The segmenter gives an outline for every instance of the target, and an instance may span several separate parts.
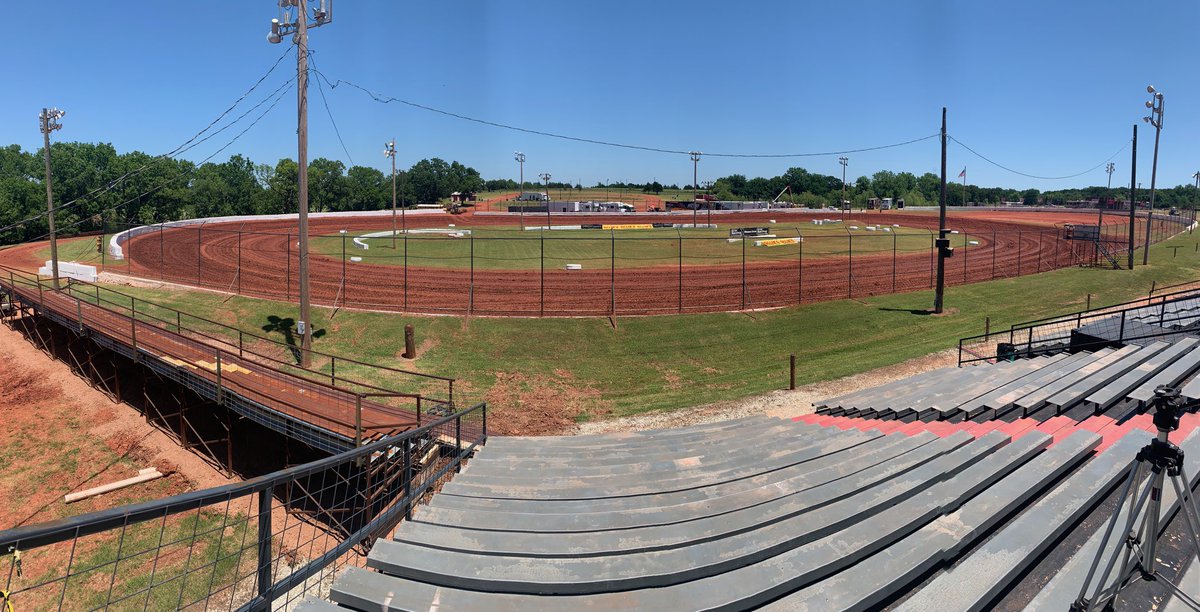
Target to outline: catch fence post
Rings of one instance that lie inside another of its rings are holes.
[[[408,234],[406,230],[403,235],[403,304],[402,311],[408,311],[408,282],[407,277],[408,268],[407,264],[408,244]]]
[[[616,316],[615,307],[616,303],[615,290],[615,232],[610,229],[610,316]]]
[[[848,298],[852,298],[853,272],[853,236],[847,228],[848,248]]]
[[[1042,243],[1044,231],[1038,231],[1038,242],[1037,251],[1038,257],[1037,264],[1037,268],[1036,272],[1039,273],[1041,272],[1042,257]]]
[[[678,306],[678,312],[682,313],[682,260],[683,256],[682,245],[682,236],[677,227],[678,257],[678,269],[677,280],[678,296],[677,300]]]
[[[746,238],[743,234],[741,241],[742,258],[741,265],[741,309],[745,311],[747,304],[747,290],[746,267]]]
[[[803,280],[803,237],[798,226],[796,230],[799,242],[798,257],[797,263],[798,271],[798,279],[797,302],[798,306],[802,302],[803,292],[802,294]]]
[[[1021,266],[1023,257],[1022,234],[1022,230],[1018,230],[1017,250],[1018,252],[1018,264],[1016,274],[1019,277],[1021,273]]]
[[[336,385],[336,356],[331,356],[330,361],[331,374],[330,383],[332,385]]]
[[[539,312],[539,316],[544,316],[545,312],[545,293],[544,276],[545,270],[544,263],[545,257],[544,255],[545,229],[539,233],[540,257],[540,289]]]
[[[160,258],[159,262],[160,274],[160,281],[165,280],[165,250],[164,227],[161,223],[159,226],[160,248]],[[129,260],[130,266],[132,257],[130,253],[125,254]],[[126,243],[131,247],[132,245],[132,241],[130,240]]]
[[[346,281],[347,273],[346,244],[346,234],[342,232],[341,237],[342,265],[341,293],[342,305],[345,306],[347,299],[346,290],[347,292],[347,285]],[[333,306],[337,307],[336,299]]]
[[[993,230],[992,251],[992,268],[991,277],[993,281],[996,277],[996,257],[998,246],[996,239],[997,237],[996,230]]]
[[[929,249],[930,257],[930,264],[929,287],[934,288],[934,276],[935,254],[935,246],[933,233],[930,229],[930,245]]]
[[[290,300],[291,272],[291,246],[290,231],[286,235],[287,244],[286,247],[286,266],[285,291],[285,300]]]
[[[896,292],[897,261],[897,235],[893,230],[892,234],[893,238],[892,284],[892,293]]]
[[[242,231],[240,227],[238,232],[237,253],[237,273],[236,271],[237,287],[236,291],[240,296],[242,283],[241,277],[242,255]]]
[[[965,229],[964,229],[962,234],[964,243],[962,248],[963,254],[963,259],[962,257],[964,271],[963,280],[964,284],[967,284],[968,278],[968,273],[967,252],[968,242],[967,235]]]
[[[196,260],[197,280],[196,282],[197,286],[202,286],[202,265],[201,263],[202,259],[201,255],[202,243],[202,227],[203,223],[197,226],[197,239]]]
[[[468,302],[467,313],[472,315],[473,309],[474,273],[474,235],[473,233],[469,235],[469,262],[470,266],[469,271],[469,279]]]
[[[1052,265],[1052,269],[1057,269],[1060,265],[1060,241],[1056,233],[1054,241],[1055,247],[1055,251],[1054,264]]]

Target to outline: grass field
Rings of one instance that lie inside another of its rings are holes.
[[[1128,271],[1071,268],[1035,275],[948,288],[946,302],[951,314],[937,318],[913,313],[931,306],[931,291],[813,304],[765,312],[619,318],[531,319],[438,317],[341,311],[331,320],[329,310],[318,309],[314,327],[329,332],[313,344],[318,349],[384,365],[412,367],[424,372],[457,376],[461,380],[456,390],[464,400],[485,399],[511,409],[559,407],[581,420],[603,414],[623,415],[737,398],[785,386],[789,352],[798,356],[797,381],[802,384],[835,378],[896,363],[956,345],[958,338],[983,331],[985,317],[990,317],[993,327],[1080,309],[1091,292],[1094,306],[1114,303],[1145,295],[1154,281],[1160,286],[1200,278],[1199,236],[1182,235],[1152,248],[1151,265]],[[201,291],[121,288],[142,297],[258,332],[271,315],[293,316],[294,305],[248,298],[219,296]],[[411,362],[400,359],[404,324],[416,326],[419,357]],[[1171,246],[1182,246],[1173,258]]]
[[[465,268],[473,264],[478,269],[538,269],[542,264],[542,249],[548,267],[560,267],[566,263],[580,263],[586,268],[609,268],[614,262],[619,269],[678,263],[682,247],[682,265],[740,264],[744,248],[747,262],[795,261],[802,251],[805,259],[847,255],[852,245],[855,256],[888,253],[928,252],[931,247],[931,234],[924,230],[896,227],[894,232],[849,230],[839,225],[772,226],[772,234],[782,238],[796,237],[802,231],[804,243],[778,246],[755,246],[755,237],[729,242],[729,228],[712,229],[568,230],[543,231],[514,228],[472,228],[469,237],[458,238],[429,234],[410,234],[406,242],[398,239],[393,250],[391,237],[365,239],[371,248],[365,251],[355,247],[353,240],[359,234],[313,237],[310,242],[313,252],[336,258],[361,257],[366,264],[404,265],[406,256],[410,265]],[[950,236],[956,249],[968,248],[970,236],[958,234]]]

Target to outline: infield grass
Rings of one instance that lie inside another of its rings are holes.
[[[544,264],[548,268],[561,267],[568,263],[579,263],[586,269],[632,268],[659,265],[712,265],[741,263],[744,249],[746,262],[784,261],[793,262],[802,254],[805,260],[828,257],[844,257],[853,249],[854,256],[897,253],[928,252],[932,245],[931,233],[925,230],[902,228],[867,230],[863,225],[852,231],[840,225],[771,225],[769,234],[782,239],[803,235],[803,242],[773,246],[756,246],[754,242],[771,238],[730,239],[728,227],[713,229],[677,229],[669,228],[602,230],[522,230],[518,228],[472,228],[469,235],[456,238],[441,234],[410,234],[394,241],[389,237],[364,239],[370,249],[357,248],[353,240],[358,234],[312,237],[310,243],[313,251],[336,259],[357,257],[367,264],[403,265],[466,268],[473,264],[478,269],[537,269]],[[950,239],[956,249],[976,248],[968,245],[974,237],[955,233]],[[544,219],[533,218],[529,224],[544,223]]]
[[[1070,268],[1034,275],[947,288],[947,316],[917,315],[932,304],[932,291],[809,304],[774,311],[617,318],[533,319],[429,316],[340,311],[331,321],[328,309],[316,309],[315,326],[328,332],[313,343],[316,349],[375,363],[458,377],[456,392],[463,402],[484,399],[522,403],[569,395],[583,405],[580,419],[600,414],[623,415],[739,398],[786,386],[788,354],[797,354],[797,384],[832,379],[889,365],[956,346],[958,338],[983,332],[985,317],[990,317],[992,328],[1082,309],[1090,292],[1094,308],[1145,296],[1153,281],[1160,286],[1200,279],[1200,236],[1184,235],[1152,247],[1151,264],[1128,271]],[[269,316],[295,316],[293,304],[188,290],[120,288],[142,297],[260,333]],[[414,362],[400,359],[404,324],[415,325],[420,354]],[[514,375],[521,380],[519,392],[488,395],[498,381],[511,386]]]

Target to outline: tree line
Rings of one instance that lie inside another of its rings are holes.
[[[62,208],[56,215],[56,224],[63,235],[97,230],[125,223],[148,224],[172,220],[217,216],[295,212],[298,165],[287,157],[272,164],[255,163],[243,155],[232,155],[227,161],[201,163],[149,155],[138,151],[119,154],[110,143],[59,142],[51,144],[54,202]],[[39,238],[47,232],[43,151],[23,151],[18,144],[0,148],[0,229],[0,245]],[[377,210],[391,208],[393,183],[389,175],[376,169],[318,157],[309,163],[309,191],[310,211]],[[781,200],[808,207],[836,206],[844,190],[840,177],[810,172],[802,168],[791,168],[779,176],[749,178],[738,173],[704,184],[704,190],[722,200],[771,200],[790,186]],[[483,180],[477,170],[457,162],[426,158],[397,173],[397,199],[401,205],[436,202],[455,192],[516,191],[522,186],[510,178]],[[848,181],[844,197],[858,207],[875,197],[903,198],[908,206],[937,205],[940,179],[934,174],[882,171]],[[1026,205],[1060,205],[1070,201],[1105,197],[1128,198],[1128,188],[1089,187],[1045,192],[955,184],[952,180],[947,189],[948,204],[1020,202]],[[1190,208],[1200,200],[1200,189],[1185,185],[1157,190],[1156,208]],[[597,183],[594,188],[609,187],[655,193],[679,188],[654,181],[646,183]],[[582,189],[582,185],[559,181],[548,184],[551,189]],[[525,190],[537,190],[546,184],[526,179]],[[1146,201],[1149,192],[1141,190],[1138,201]]]
[[[150,156],[141,152],[118,153],[111,144],[61,142],[51,144],[52,189],[55,205],[63,208],[56,213],[56,226],[64,235],[98,230],[121,223],[150,224],[164,221],[215,216],[288,213],[296,210],[298,164],[287,157],[272,165],[255,163],[243,155],[234,155],[224,162],[199,164],[186,160]],[[26,152],[18,144],[0,148],[0,229],[31,218],[35,219],[0,233],[0,244],[32,240],[47,233],[43,151]],[[392,177],[377,169],[355,165],[348,168],[339,161],[316,157],[308,165],[310,211],[382,210],[392,205]],[[457,191],[478,192],[486,187],[478,171],[458,162],[435,158],[421,160],[396,175],[397,199],[400,205],[435,202]]]

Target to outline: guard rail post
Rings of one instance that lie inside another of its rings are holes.
[[[404,496],[404,505],[405,519],[411,521],[412,499],[411,500],[412,466],[412,441],[411,437],[405,437],[404,442],[403,468]]]
[[[258,499],[259,508],[258,525],[257,593],[261,597],[265,597],[269,591],[272,584],[272,577],[271,542],[272,532],[270,507],[271,503],[271,489],[268,487],[259,492]],[[263,602],[266,608],[269,608],[269,602]]]
[[[461,472],[461,454],[462,450],[461,427],[461,415],[455,417],[455,427],[456,449],[456,473]]]
[[[355,447],[361,446],[362,440],[362,393],[355,395]]]

